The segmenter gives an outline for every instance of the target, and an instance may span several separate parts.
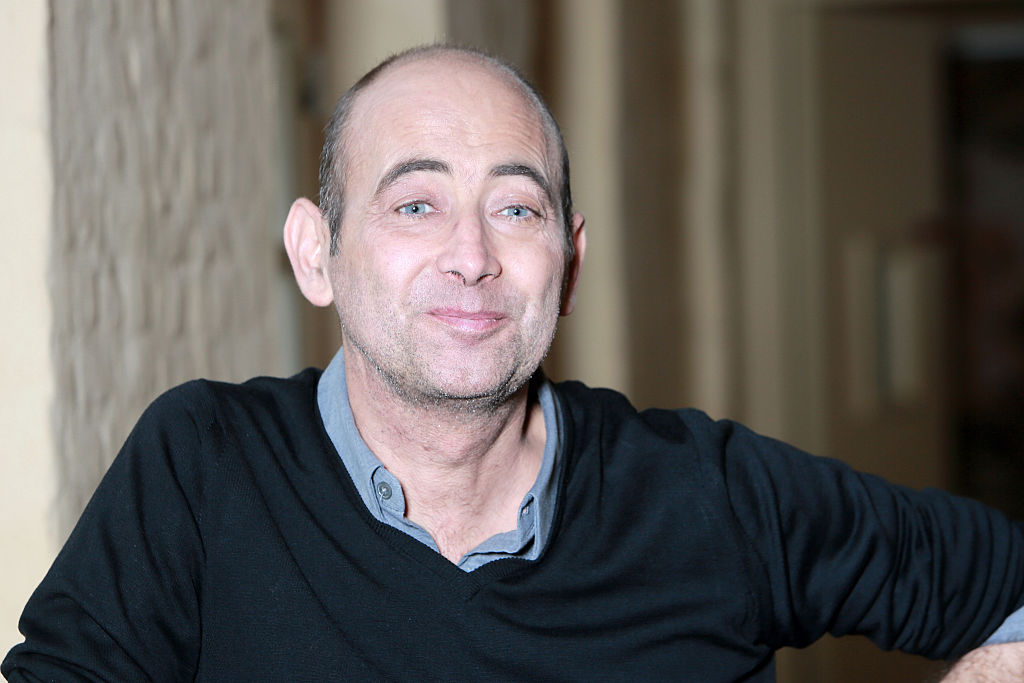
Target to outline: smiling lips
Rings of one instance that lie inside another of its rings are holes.
[[[455,329],[463,332],[478,333],[491,331],[500,326],[506,318],[506,314],[496,311],[467,311],[455,308],[440,308],[429,311],[431,317]]]

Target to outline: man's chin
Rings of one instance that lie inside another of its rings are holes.
[[[517,392],[520,387],[504,382],[499,384],[481,385],[469,384],[443,385],[436,385],[426,391],[422,392],[424,399],[436,406],[450,408],[461,412],[468,411],[477,412],[481,410],[491,410],[496,409],[509,401]]]
[[[456,412],[470,412],[493,411],[506,404],[524,388],[530,376],[520,377],[516,373],[502,377],[468,378],[462,377],[455,379],[436,376],[407,384],[404,391],[405,397],[419,403]]]
[[[377,364],[374,355],[369,354],[359,345],[353,342],[354,346],[394,394],[410,405],[465,413],[496,409],[507,403],[526,385],[536,368],[529,371],[519,362],[507,362],[514,359],[506,357],[504,363],[497,363],[496,354],[492,352],[481,358],[472,353],[455,354],[441,352],[433,354],[416,353],[418,361],[397,365]],[[434,359],[430,364],[422,362],[427,355]]]

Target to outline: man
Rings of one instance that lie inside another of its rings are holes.
[[[564,148],[556,124],[539,98],[508,66],[474,52],[435,47],[405,53],[376,68],[343,97],[330,125],[321,170],[321,206],[298,199],[285,222],[285,243],[300,289],[313,304],[337,307],[344,345],[326,371],[309,370],[288,380],[261,378],[239,386],[197,381],[167,393],[142,417],[26,611],[21,625],[27,639],[2,664],[11,680],[637,679],[772,680],[775,648],[810,643],[824,633],[864,633],[880,644],[938,657],[954,657],[983,643],[1024,601],[1024,531],[991,510],[939,493],[912,493],[692,411],[634,411],[622,396],[573,383],[552,386],[538,370],[560,316],[571,312],[586,244],[582,215],[572,212]],[[976,665],[991,673],[993,651],[1013,667],[1017,645],[996,645],[973,653]]]

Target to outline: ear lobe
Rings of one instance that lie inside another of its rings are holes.
[[[572,218],[572,238],[575,249],[574,257],[569,265],[569,270],[566,280],[566,285],[561,304],[560,316],[568,316],[574,309],[577,287],[586,248],[586,236],[584,228],[585,220],[583,214],[576,212]]]
[[[294,201],[285,222],[283,233],[285,248],[289,258],[297,284],[305,298],[317,306],[328,306],[333,300],[333,292],[327,271],[329,242],[329,230],[318,207],[308,199],[301,198]]]

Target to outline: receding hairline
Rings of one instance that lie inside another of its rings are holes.
[[[357,118],[365,114],[360,105],[371,93],[374,87],[382,85],[381,81],[398,76],[396,72],[432,61],[453,66],[464,64],[479,68],[482,73],[496,77],[498,81],[517,94],[537,118],[544,135],[545,151],[553,173],[561,174],[558,156],[560,135],[556,123],[539,95],[511,65],[484,53],[455,46],[431,45],[413,49],[390,57],[365,75],[351,90],[352,96],[348,104],[347,114],[342,122],[335,152],[336,171],[347,168],[350,160],[347,156],[352,128]]]
[[[543,108],[539,96],[525,78],[514,66],[486,53],[462,47],[441,45],[429,45],[408,50],[389,57],[361,78],[351,89],[356,93],[361,93],[377,82],[403,67],[409,67],[431,61],[454,64],[460,63],[480,67],[482,71],[496,76],[506,85],[520,94],[541,115]]]
[[[388,57],[360,78],[349,90],[352,98],[349,104],[349,112],[353,111],[364,93],[370,86],[402,67],[406,67],[430,61],[448,62],[453,64],[462,63],[480,67],[482,71],[495,75],[502,82],[523,97],[545,123],[550,113],[539,95],[522,74],[511,64],[484,52],[464,47],[439,44],[413,48]]]

